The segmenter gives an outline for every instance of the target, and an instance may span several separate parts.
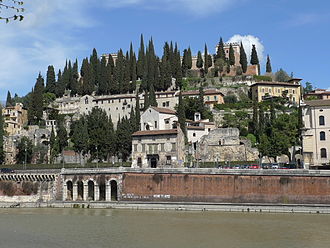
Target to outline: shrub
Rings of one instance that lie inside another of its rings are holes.
[[[13,196],[15,193],[15,189],[12,182],[0,182],[0,188],[3,192],[4,195],[9,196]]]
[[[272,78],[269,76],[255,75],[252,77],[257,81],[272,81]]]

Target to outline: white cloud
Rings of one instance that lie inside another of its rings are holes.
[[[87,0],[59,0],[55,1],[47,0],[24,1],[24,7],[27,11],[24,13],[25,19],[21,22],[11,22],[7,24],[0,23],[0,87],[1,93],[0,98],[4,99],[7,89],[14,93],[25,94],[31,89],[39,72],[45,73],[49,64],[54,65],[56,69],[62,68],[66,59],[74,59],[82,50],[86,50],[84,46],[80,40],[72,34],[72,29],[89,27],[95,24],[86,13]]]
[[[238,43],[242,42],[248,59],[248,61],[250,61],[251,55],[252,45],[255,45],[258,55],[259,60],[261,63],[264,59],[264,46],[258,37],[256,37],[252,35],[241,35],[237,34],[233,36],[226,42],[235,43],[233,42],[238,42]]]
[[[198,0],[103,0],[107,5],[108,7],[113,8],[118,8],[131,6],[135,7],[139,7],[157,9],[176,11],[180,11],[182,13],[191,13],[195,15],[202,16],[211,13],[219,12],[223,11],[232,5],[245,1],[246,0],[202,0],[204,1]]]

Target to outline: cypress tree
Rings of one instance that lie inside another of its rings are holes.
[[[243,73],[246,73],[247,69],[247,58],[244,48],[243,44],[241,41],[240,50],[240,62],[242,69]]]
[[[268,73],[272,73],[272,70],[271,63],[269,55],[267,55],[266,71]]]
[[[208,53],[207,46],[205,43],[204,54],[204,76],[205,78],[208,72],[209,65],[208,60]]]
[[[84,155],[88,153],[89,141],[88,129],[87,122],[84,116],[79,119],[79,120],[75,122],[72,135],[71,140],[74,146],[74,150],[78,153],[79,153],[81,159],[81,155]]]
[[[196,67],[200,69],[204,68],[203,67],[203,61],[202,56],[200,51],[198,51],[197,59],[196,63]]]
[[[10,91],[7,92],[6,107],[10,107],[13,106],[13,99],[12,99]],[[2,113],[3,112],[0,113],[1,115]]]
[[[207,58],[208,66],[209,68],[212,67],[213,63],[212,59],[212,55],[208,54],[208,58],[207,56],[208,60]]]
[[[156,106],[159,104],[157,104],[155,92],[153,84],[151,84],[150,89],[149,96],[149,100],[150,106],[158,107]]]
[[[85,58],[82,63],[81,71],[81,75],[83,78],[83,82],[81,88],[81,94],[84,95],[91,95],[94,90],[94,85],[92,81],[92,70],[87,58]]]
[[[134,131],[139,131],[140,129],[140,120],[141,116],[140,111],[140,99],[138,94],[137,93],[136,98],[135,114],[136,121],[135,119],[136,125],[135,123],[136,130]]]
[[[148,109],[148,108],[150,105],[149,96],[148,91],[145,91],[144,94],[144,110]]]
[[[94,48],[91,56],[90,57],[91,75],[92,75],[91,80],[92,85],[93,83],[94,88],[98,85],[99,81],[99,69],[100,63],[96,49]]]
[[[78,80],[79,76],[78,71],[78,63],[77,58],[73,65],[71,70],[70,77],[70,82],[71,94],[74,95],[78,94],[79,92],[79,84]]]
[[[30,124],[34,125],[38,125],[40,120],[42,119],[43,113],[43,102],[44,84],[44,80],[41,75],[40,73],[39,73],[32,95],[31,101],[29,105],[28,112],[28,119]]]
[[[55,71],[53,66],[51,65],[49,65],[47,70],[46,83],[46,92],[54,93],[55,95],[56,91],[56,84]]]
[[[189,46],[187,53],[187,66],[189,70],[192,68],[192,53],[190,48]]]
[[[260,104],[259,109],[259,121],[258,132],[259,138],[263,133],[264,135],[265,125],[265,120],[264,109],[262,104]]]
[[[141,79],[142,79],[144,75],[145,59],[145,49],[143,35],[141,34],[140,48],[139,49],[137,65],[137,77]]]
[[[137,70],[137,65],[136,56],[133,50],[133,47],[131,42],[130,53],[130,64],[131,76],[130,80],[131,80],[130,88],[130,92],[134,92],[136,88]]]
[[[58,155],[59,151],[55,148],[57,148],[56,143],[56,138],[53,126],[52,128],[50,138],[50,143],[49,141],[50,149],[50,163],[53,164],[54,160],[54,158]]]
[[[229,53],[229,63],[231,66],[235,65],[235,55],[234,50],[232,44],[230,44]]]
[[[185,136],[185,140],[187,140],[186,123],[185,110],[185,106],[183,101],[182,94],[181,90],[180,89],[179,95],[178,108],[177,112],[178,116],[178,122],[180,126],[180,127],[183,132]]]
[[[175,62],[175,71],[176,87],[180,89],[181,91],[182,85],[182,70],[181,63],[180,52],[177,47],[177,43],[175,46],[174,56]]]
[[[182,65],[182,73],[185,78],[187,76],[188,64],[188,50],[186,49],[185,48],[183,52]]]
[[[0,103],[0,164],[3,164],[4,162],[5,157],[4,148],[4,119],[2,113],[2,106]]]
[[[59,70],[57,76],[57,81],[55,91],[56,96],[59,97],[63,96],[65,89],[65,87],[63,87],[62,78],[62,74],[61,70]]]
[[[107,94],[108,90],[108,69],[106,64],[106,60],[105,57],[102,57],[100,65],[100,70],[99,85],[97,90],[97,94],[99,95],[103,95]]]
[[[224,43],[222,37],[221,37],[219,42],[216,56],[215,60],[216,59],[224,59],[224,60],[226,59],[224,47]]]
[[[259,61],[255,45],[252,45],[251,59],[250,63],[253,65],[259,65]]]
[[[204,91],[203,87],[201,87],[199,88],[199,92],[198,103],[197,110],[201,115],[202,119],[204,119],[205,115],[205,111],[204,96]]]
[[[251,131],[257,138],[258,130],[258,104],[255,100],[253,103],[253,115],[252,119],[251,128],[252,130]]]

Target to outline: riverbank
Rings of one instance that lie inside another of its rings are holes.
[[[0,202],[0,208],[80,208],[103,209],[118,209],[141,210],[153,210],[176,211],[208,211],[231,212],[269,213],[296,213],[319,214],[330,214],[330,205],[314,204],[306,204],[302,205],[294,204],[255,204],[251,203],[243,204],[219,203],[220,204],[212,203],[183,203],[141,202],[47,202],[28,202],[16,203]]]

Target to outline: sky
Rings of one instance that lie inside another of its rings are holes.
[[[67,59],[75,60],[77,58],[80,66],[83,58],[89,56],[93,48],[97,49],[99,55],[106,53],[113,53],[121,49],[128,50],[131,41],[137,52],[139,45],[140,35],[143,34],[146,42],[152,36],[157,53],[160,57],[165,40],[177,42],[181,51],[190,46],[194,54],[204,50],[205,43],[213,54],[221,36],[226,41],[238,41],[243,40],[245,46],[256,44],[263,71],[265,70],[265,58],[269,53],[274,71],[282,68],[296,77],[302,78],[304,82],[311,82],[314,87],[330,89],[330,80],[328,74],[330,70],[330,30],[330,1],[320,0],[201,0],[41,0],[24,0],[25,16],[23,22],[8,22],[0,21],[0,99],[4,100],[9,89],[13,96],[16,92],[20,96],[27,94],[34,85],[39,72],[45,77],[48,65],[54,65],[56,70],[63,68]],[[246,48],[248,56],[250,51]]]

